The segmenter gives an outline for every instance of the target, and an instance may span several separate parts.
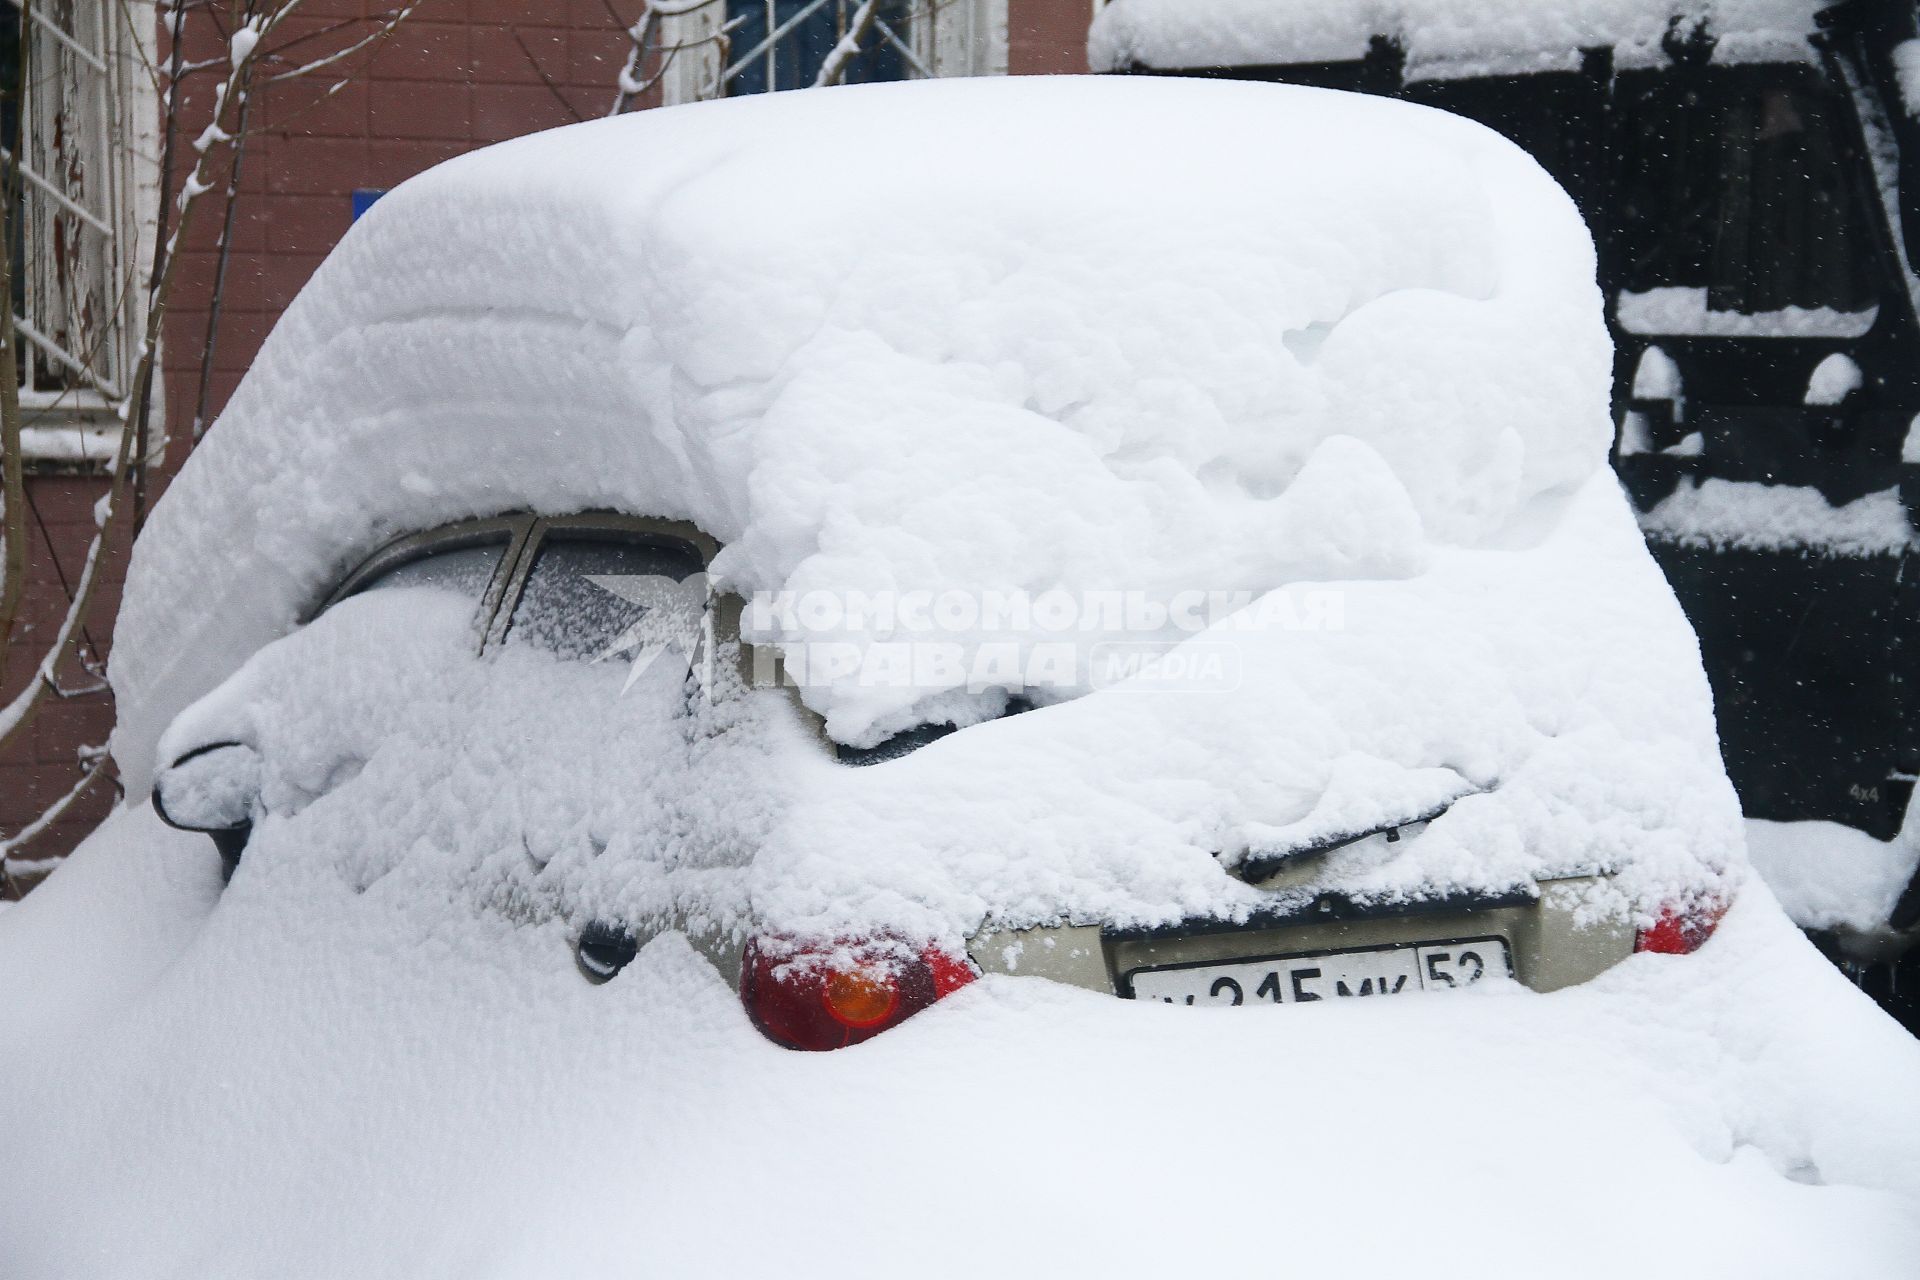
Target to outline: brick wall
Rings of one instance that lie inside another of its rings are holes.
[[[1093,11],[1092,0],[1009,0],[1008,25],[1008,70],[1013,74],[1085,74],[1088,69],[1086,57],[1086,35]]]
[[[11,836],[36,818],[85,776],[78,752],[84,747],[104,743],[114,721],[111,698],[97,688],[125,570],[126,540],[123,536],[104,554],[96,593],[98,625],[89,625],[71,658],[55,673],[61,687],[77,696],[44,700],[28,729],[14,738],[0,754],[0,832]],[[28,481],[28,551],[31,573],[0,690],[0,702],[8,701],[28,683],[47,650],[67,609],[67,587],[78,580],[94,531],[92,508],[105,491],[104,480],[35,476]],[[28,865],[67,852],[106,815],[117,793],[108,781],[97,782],[57,823],[13,855]],[[38,878],[37,873],[19,876],[25,886]]]
[[[239,380],[276,318],[349,226],[354,190],[384,190],[445,159],[488,143],[605,114],[628,42],[608,10],[624,16],[638,7],[634,0],[424,0],[411,19],[361,62],[344,88],[328,93],[337,78],[322,76],[275,86],[260,96],[242,170],[208,409],[210,418]],[[184,451],[182,429],[192,422],[217,256],[218,216],[198,220],[184,245],[175,302],[166,332],[169,422],[175,426],[176,452]],[[386,0],[307,0],[297,21],[314,30],[386,8]]]
[[[223,212],[219,199],[203,200],[183,244],[165,329],[165,412],[171,440],[167,463],[176,468],[190,449],[194,417],[215,418],[284,308],[350,224],[354,190],[384,190],[435,164],[480,145],[605,114],[628,46],[622,23],[639,8],[637,0],[423,0],[413,17],[373,51],[338,74],[278,85],[258,94],[241,168],[216,340],[209,348],[208,328]],[[91,506],[105,490],[102,480],[42,476],[28,482],[47,534],[35,529],[29,551],[33,570],[22,634],[13,649],[0,695],[23,684],[65,608],[60,576],[74,580],[92,535]],[[0,838],[17,831],[82,776],[77,749],[103,741],[112,721],[110,697],[99,693],[49,703],[31,731],[0,755]],[[1009,67],[1016,74],[1085,71],[1084,41],[1092,0],[1009,0]],[[64,854],[107,813],[115,792],[102,784],[62,822],[15,856],[36,861]],[[391,0],[306,0],[289,34],[318,33],[386,11]],[[114,547],[105,564],[105,581],[84,654],[96,668],[111,644],[111,621],[124,574],[125,547]],[[203,79],[184,95],[181,110],[188,140],[204,125],[212,83]],[[207,28],[194,27],[182,53],[190,61],[218,53]],[[62,680],[75,690],[95,682],[85,665],[69,663]]]

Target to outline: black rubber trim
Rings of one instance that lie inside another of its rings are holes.
[[[207,828],[188,826],[176,821],[167,813],[161,798],[160,787],[156,784],[150,796],[151,805],[162,822],[175,829],[209,836],[221,858],[223,883],[231,880],[250,837],[253,823],[249,821],[225,828]],[[245,743],[233,741],[221,741],[202,745],[177,757],[168,767],[173,768],[213,751],[233,747],[251,747]]]
[[[1419,900],[1356,900],[1340,893],[1304,894],[1236,921],[1202,917],[1166,925],[1141,928],[1102,927],[1103,939],[1114,941],[1148,941],[1257,931],[1309,923],[1416,917],[1534,905],[1540,899],[1537,892],[1518,890],[1499,894],[1459,894]]]
[[[1383,824],[1361,831],[1335,834],[1309,844],[1282,851],[1249,850],[1229,871],[1238,878],[1251,882],[1265,880],[1290,864],[1323,855],[1373,836],[1385,834],[1390,842],[1399,840],[1398,833],[1401,828],[1435,820],[1446,813],[1461,799],[1475,792],[1468,792],[1418,815]]]

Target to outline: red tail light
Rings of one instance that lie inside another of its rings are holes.
[[[1711,937],[1730,905],[1727,901],[1715,898],[1701,898],[1685,906],[1666,905],[1652,925],[1637,932],[1634,952],[1683,955],[1695,952]]]
[[[858,1043],[898,1024],[975,979],[973,966],[930,945],[917,951],[894,938],[808,945],[768,936],[750,939],[743,955],[740,992],[744,1006],[757,1028],[772,1041],[792,1049],[827,1050]]]

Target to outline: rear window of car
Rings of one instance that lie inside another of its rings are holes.
[[[356,586],[352,594],[395,587],[422,587],[454,592],[476,601],[480,600],[496,572],[507,545],[503,539],[432,551],[404,561]]]
[[[703,559],[693,547],[671,539],[549,534],[538,548],[505,634],[508,646],[535,646],[567,658],[592,659],[650,644],[689,643],[700,627],[706,604],[704,583],[689,582],[704,571]]]

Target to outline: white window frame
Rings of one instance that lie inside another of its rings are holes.
[[[1005,75],[1008,69],[1008,0],[916,0],[904,34],[910,78]],[[725,21],[727,8],[758,3],[762,0],[729,0],[678,16],[662,16],[661,41],[664,47],[682,46],[662,77],[663,103],[670,105],[724,96],[719,44],[712,38]],[[732,49],[729,56],[737,63],[750,49]]]
[[[152,75],[158,34],[154,0],[35,0],[20,38],[27,73],[22,79],[22,260],[15,265],[24,277],[24,308],[14,315],[20,357],[23,460],[42,470],[99,470],[117,451],[146,317],[146,273],[151,262],[158,209],[159,108]],[[148,438],[161,447],[159,380],[156,374]]]

